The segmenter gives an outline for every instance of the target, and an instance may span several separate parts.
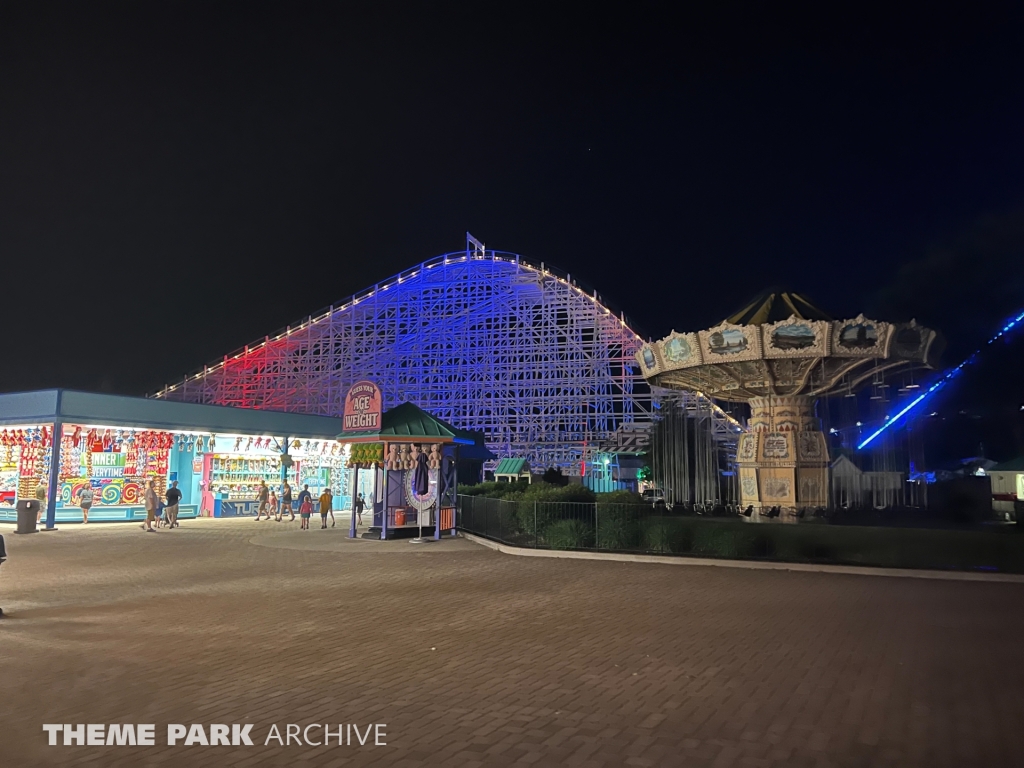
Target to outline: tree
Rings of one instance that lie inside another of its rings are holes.
[[[544,473],[542,477],[543,482],[553,485],[564,486],[568,484],[568,478],[564,476],[558,468],[550,467]]]

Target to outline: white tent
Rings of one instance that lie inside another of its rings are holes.
[[[899,472],[867,472],[860,470],[847,456],[839,456],[832,465],[832,501],[835,506],[872,506],[876,508],[890,506],[904,502],[904,474]]]

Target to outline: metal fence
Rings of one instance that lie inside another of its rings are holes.
[[[594,502],[548,502],[528,500],[508,500],[462,495],[458,497],[458,527],[464,531],[518,547],[566,550],[594,550],[740,559],[836,563],[887,567],[1024,572],[1024,537],[1013,534],[1017,526],[981,526],[973,529],[953,530],[932,528],[835,524],[830,519],[816,519],[798,524],[780,524],[761,518],[750,520],[728,510],[671,509],[634,503]]]
[[[669,550],[653,532],[666,515],[664,507],[659,511],[647,504],[523,501],[513,501],[473,496],[459,495],[458,500],[459,526],[462,530],[504,543],[522,547],[564,549],[596,549],[614,551],[642,551],[661,552]]]

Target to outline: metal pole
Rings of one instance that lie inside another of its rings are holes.
[[[382,526],[380,536],[381,540],[386,540],[387,536],[388,524],[389,502],[388,498],[389,486],[389,478],[390,470],[385,467],[383,471],[383,503]]]
[[[280,475],[282,484],[288,480],[288,469],[282,460],[281,465],[281,470]],[[284,443],[282,451],[282,455],[288,454],[290,439],[287,435],[284,439]]]
[[[445,477],[445,464],[444,449],[442,445],[441,453],[442,457],[437,472],[437,482],[438,490],[434,516],[435,532],[433,537],[435,541],[440,540],[441,536],[441,518],[443,514],[444,504],[445,497],[449,490],[444,483]]]
[[[458,496],[457,492],[458,484],[458,466],[459,448],[456,444],[454,458],[455,463],[453,470],[454,483],[453,488],[453,506],[452,521],[451,536],[457,536],[457,500]]]
[[[349,538],[356,538],[356,502],[358,491],[359,467],[355,466],[353,469],[351,497],[351,508]]]
[[[48,482],[45,530],[55,530],[55,520],[57,485],[60,468],[62,433],[63,421],[58,417],[54,422],[52,438],[50,464]],[[60,404],[58,400],[58,414],[59,412]]]

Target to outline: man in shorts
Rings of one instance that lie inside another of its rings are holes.
[[[177,519],[179,508],[179,503],[182,496],[181,491],[177,488],[178,482],[174,480],[166,492],[166,505],[165,512],[167,524],[169,528],[178,527]]]
[[[319,498],[319,510],[322,522],[321,529],[327,528],[327,517],[329,513],[332,520],[331,527],[334,527],[335,523],[332,506],[332,494],[330,488],[325,487]]]
[[[35,489],[35,500],[38,506],[37,513],[37,526],[41,524],[42,515],[46,509],[47,489],[41,478]]]
[[[261,480],[257,495],[258,507],[256,521],[261,521],[261,516],[265,514],[268,521],[271,517],[268,504],[269,498],[269,490],[265,481]]]
[[[293,507],[292,490],[288,482],[284,480],[282,487],[281,502],[276,521],[281,522],[284,514],[286,511],[290,516],[290,520],[294,521],[295,517]]]
[[[145,522],[141,525],[142,529],[148,532],[156,532],[155,524],[158,505],[158,499],[154,485],[154,481],[151,479],[147,481],[147,485],[144,496],[144,503],[147,514]]]

